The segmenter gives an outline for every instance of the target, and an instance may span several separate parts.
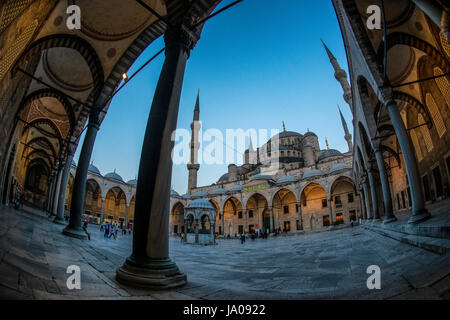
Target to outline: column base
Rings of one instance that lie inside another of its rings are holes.
[[[393,216],[389,218],[386,217],[383,221],[383,224],[387,224],[397,221],[397,218],[394,216]]]
[[[412,215],[408,221],[408,224],[416,224],[424,221],[432,217],[431,216],[431,215],[426,208],[423,208],[416,213]]]
[[[80,239],[82,240],[86,240],[87,239],[87,235],[82,228],[75,228],[68,226],[67,227],[63,229],[62,233],[67,236]]]
[[[123,266],[116,271],[116,277],[117,281],[125,285],[144,288],[148,289],[159,290],[171,289],[183,286],[187,283],[187,278],[185,274],[181,273],[177,266],[170,258],[164,259],[150,259],[145,262],[136,262],[133,257],[128,257]]]
[[[382,221],[381,218],[375,218],[371,221],[375,222],[379,222]]]
[[[54,221],[53,219],[53,223],[61,225],[66,225],[66,221],[65,220],[58,217],[55,217]]]

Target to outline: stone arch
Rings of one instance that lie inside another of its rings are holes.
[[[104,203],[104,215],[107,219],[122,220],[126,219],[126,194],[123,190],[119,185],[114,185],[107,190]],[[107,218],[112,217],[114,218]]]
[[[422,114],[422,115],[427,123],[428,128],[431,128],[433,124],[432,124],[430,115],[427,108],[418,100],[412,96],[406,93],[399,91],[393,91],[392,96],[394,100],[399,100],[404,102],[408,104],[407,105],[412,107],[416,112]]]
[[[13,75],[15,75],[18,68],[22,65],[24,61],[28,60],[32,57],[40,54],[44,50],[52,48],[64,48],[76,50],[84,59],[89,67],[94,85],[93,96],[97,96],[102,88],[104,81],[104,73],[100,58],[98,56],[95,50],[88,41],[78,36],[70,34],[54,34],[41,38],[30,44],[27,48],[17,60],[12,69]]]
[[[170,213],[169,226],[170,224],[170,231],[174,233],[175,234],[184,232],[184,205],[180,202],[182,201],[177,201],[172,207]]]
[[[358,194],[354,180],[350,176],[346,175],[340,175],[334,179],[330,185],[329,193],[330,199],[332,199],[331,205],[333,206],[333,212],[335,217],[335,221],[337,224],[350,223],[350,221],[357,221],[357,216],[358,202],[356,198],[357,194]]]
[[[46,159],[48,162],[49,167],[52,171],[54,169],[55,163],[55,158],[52,162],[51,156],[43,149],[35,149],[28,153],[29,154],[25,157],[25,161],[30,159],[31,157],[35,155],[39,155],[42,159],[42,157]]]
[[[27,142],[27,146],[26,144],[25,149],[28,147],[30,147],[35,143],[39,145],[39,143],[41,143],[45,144],[48,149],[50,150],[53,157],[55,160],[57,157],[57,155],[53,145],[46,137],[40,136],[41,137],[36,137]]]
[[[84,201],[84,211],[89,212],[92,216],[96,217],[101,215],[102,190],[101,185],[97,180],[92,178],[87,178],[86,185]]]
[[[269,201],[263,194],[258,192],[253,192],[248,198],[246,202],[247,222],[249,228],[249,232],[251,233],[256,229],[261,229],[264,215],[266,214],[269,209]],[[253,227],[253,231],[252,230],[252,225]]]
[[[325,216],[327,216],[329,212],[328,205],[328,198],[326,188],[322,185],[313,181],[304,186],[301,192],[300,200],[302,208],[302,214],[304,221],[304,226],[305,230],[315,230],[323,227]]]
[[[273,217],[274,217],[278,220],[277,223],[280,228],[285,232],[290,232],[295,231],[296,220],[299,220],[298,212],[300,208],[298,206],[297,197],[291,189],[287,187],[283,187],[276,191],[272,198]],[[264,225],[264,229],[268,229],[269,227],[270,218],[267,211],[263,218]]]
[[[56,125],[50,120],[46,118],[39,118],[41,119],[36,119],[31,122],[26,124],[22,132],[22,136],[23,135],[31,128],[35,128],[43,134],[52,137],[59,139],[60,141],[63,140],[62,134],[61,133]],[[45,130],[41,128],[36,127],[42,124],[48,125],[53,131],[54,129],[54,134]]]

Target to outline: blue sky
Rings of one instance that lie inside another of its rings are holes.
[[[347,63],[341,34],[335,12],[330,0],[309,1],[305,0],[246,0],[206,22],[200,40],[192,52],[186,68],[178,118],[178,128],[189,129],[197,92],[200,88],[200,118],[204,129],[216,128],[225,133],[226,129],[282,129],[282,120],[286,125],[287,130],[303,133],[309,129],[318,135],[321,148],[325,148],[325,137],[329,140],[330,147],[345,152],[347,148],[337,108],[338,103],[352,133],[350,109],[343,99],[341,86],[334,78],[334,72],[319,38],[324,40],[343,68],[347,71]],[[92,157],[94,163],[103,175],[114,170],[126,181],[137,176],[143,137],[152,99],[164,58],[163,53],[142,71],[115,96],[97,137]],[[199,167],[198,186],[214,183],[227,169],[227,165],[203,165]],[[187,191],[187,165],[173,165],[172,187],[181,194]],[[149,46],[133,65],[128,74],[130,75],[165,45],[161,38]],[[81,146],[81,142],[74,157],[77,162]],[[225,0],[218,9],[233,1]]]

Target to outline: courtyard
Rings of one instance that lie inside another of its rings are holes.
[[[188,284],[175,290],[155,291],[133,288],[119,284],[115,279],[115,272],[130,254],[132,245],[132,235],[119,235],[117,239],[105,239],[96,225],[90,225],[91,241],[64,237],[61,232],[64,227],[51,222],[44,213],[36,210],[16,210],[1,206],[0,223],[0,297],[12,299],[201,299],[247,299],[251,300],[264,299],[450,299],[450,259],[448,255],[440,255],[388,238],[359,226],[331,231],[292,236],[281,236],[264,239],[247,240],[243,245],[238,239],[219,239],[216,246],[196,246],[184,244],[177,237],[170,237],[170,256],[187,276]],[[68,290],[66,283],[70,274],[66,273],[68,265],[78,265],[81,270],[81,289]],[[366,271],[369,265],[378,265],[381,271],[381,289],[368,290],[366,283],[369,276]]]

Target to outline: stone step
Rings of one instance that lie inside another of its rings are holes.
[[[440,238],[423,236],[419,235],[413,235],[395,231],[391,229],[383,228],[375,225],[364,225],[364,229],[365,228],[371,231],[376,232],[382,235],[399,241],[405,243],[436,253],[440,255],[444,255],[448,252],[450,252],[450,240],[445,238]]]

